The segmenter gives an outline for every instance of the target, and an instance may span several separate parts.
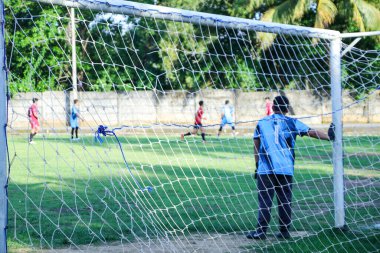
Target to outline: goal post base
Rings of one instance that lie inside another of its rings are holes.
[[[350,231],[350,230],[347,224],[346,224],[341,227],[334,227],[333,230],[335,232],[346,232]]]

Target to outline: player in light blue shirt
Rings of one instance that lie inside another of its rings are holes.
[[[229,104],[229,100],[227,100],[226,99],[225,104],[222,109],[221,118],[221,122],[217,137],[218,136],[219,137],[222,131],[223,127],[227,124],[231,126],[234,137],[236,133],[235,134],[234,116],[233,118],[234,112],[234,108],[233,106]]]
[[[297,119],[288,117],[281,113],[277,113],[260,120],[254,133],[254,140],[260,140],[260,144],[258,152],[259,157],[257,174],[277,174],[293,176],[294,170],[294,148],[297,135],[298,136],[303,136],[308,135],[310,128],[306,125]]]
[[[79,123],[79,119],[80,119],[84,120],[80,117],[79,110],[79,101],[78,99],[74,99],[74,104],[72,107],[70,117],[71,135],[71,139],[73,140],[79,140],[78,135]],[[76,138],[74,139],[74,130],[75,132]]]
[[[273,202],[274,192],[277,195],[280,230],[276,237],[284,239],[290,238],[289,230],[291,221],[292,178],[293,180],[295,158],[294,149],[297,136],[308,136],[314,138],[325,140],[334,140],[335,136],[333,123],[330,127],[328,134],[312,129],[297,119],[284,116],[288,112],[289,104],[289,100],[284,96],[277,96],[273,102],[273,108],[274,114],[261,119],[258,123],[254,135],[254,152],[256,164],[256,171],[255,176],[257,179],[259,209],[257,229],[247,234],[247,239],[265,239],[267,230],[271,217],[270,210]]]

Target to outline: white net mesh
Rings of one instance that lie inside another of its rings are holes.
[[[293,187],[291,240],[278,240],[274,236],[278,229],[277,204],[273,205],[267,241],[249,241],[244,235],[257,227],[258,203],[252,136],[258,120],[266,115],[265,97],[272,99],[278,95],[287,95],[291,104],[289,114],[314,128],[326,131],[332,115],[330,95],[330,40],[309,38],[303,33],[288,35],[278,28],[273,42],[267,35],[246,29],[230,29],[231,22],[217,27],[139,16],[115,14],[75,8],[79,111],[79,136],[72,132],[69,124],[73,109],[71,41],[69,8],[36,2],[8,1],[6,7],[6,34],[10,92],[8,135],[11,166],[9,189],[9,226],[8,239],[11,249],[24,248],[63,251],[78,249],[83,251],[138,252],[200,251],[205,252],[245,252],[258,251],[283,252],[287,250],[303,252],[374,252],[379,250],[380,160],[379,114],[380,52],[354,48],[342,57],[345,189],[345,208],[348,233],[334,231],[334,205],[332,151],[332,143],[305,137],[297,139],[295,150],[296,161]],[[40,131],[34,138],[34,144],[28,144],[27,137],[30,130],[27,113],[33,98],[38,98]],[[179,134],[191,132],[199,100],[204,100],[204,127],[206,144],[200,136],[186,136],[182,142]],[[225,99],[234,108],[232,116],[238,134],[232,137],[228,124],[217,138]],[[101,136],[103,144],[93,138],[100,125],[107,126],[109,137]],[[130,8],[127,2],[116,1],[107,3],[111,8]]]

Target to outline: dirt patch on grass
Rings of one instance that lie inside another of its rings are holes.
[[[345,179],[345,188],[349,190],[349,189],[356,188],[361,188],[371,186],[380,189],[380,182],[377,178],[376,180],[372,178],[368,178],[364,179],[354,179],[356,180],[350,179]]]
[[[356,153],[353,153],[345,154],[345,157],[350,157],[348,158],[355,157],[380,157],[380,153],[374,152],[360,152]]]
[[[243,233],[236,233],[227,235],[221,234],[201,234],[186,236],[179,236],[170,240],[154,240],[129,243],[111,243],[105,246],[82,246],[78,248],[72,248],[48,250],[34,250],[24,249],[12,250],[9,252],[18,253],[32,253],[36,252],[45,253],[79,253],[77,252],[86,253],[100,252],[105,253],[124,253],[151,252],[155,253],[178,252],[216,253],[233,252],[255,252],[255,249],[259,249],[265,247],[276,244],[279,244],[283,241],[278,239],[272,234],[268,234],[268,238],[262,241],[248,240]],[[312,234],[305,231],[295,231],[290,233],[294,239],[309,236]]]

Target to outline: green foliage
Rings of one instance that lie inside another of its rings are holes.
[[[62,25],[66,25],[63,18],[66,14],[64,8],[46,8],[42,9],[34,3],[20,0],[9,0],[5,2],[6,6],[11,6],[11,13],[7,12],[6,21],[7,43],[7,56],[10,63],[11,74],[10,77],[10,89],[13,93],[19,91],[44,91],[49,88],[60,90],[66,88],[67,84],[63,83],[59,83],[60,78],[68,70],[68,64],[62,63],[61,59],[65,59],[65,51],[69,51],[67,46],[61,41],[65,41],[65,35],[60,28]],[[30,18],[36,16],[40,18]],[[13,44],[8,43],[12,41]]]
[[[164,21],[133,17],[127,17],[128,29],[124,31],[120,24],[113,23],[110,17],[91,25],[96,15],[92,10],[78,10],[76,27],[77,31],[77,66],[80,89],[95,91],[122,91],[146,89],[156,89],[160,90],[183,89],[191,91],[203,88],[245,89],[250,90],[296,87],[300,89],[312,88],[328,91],[328,62],[319,57],[324,54],[316,41],[280,38],[263,33],[245,32],[245,36],[240,36],[236,31],[195,26],[190,24]],[[69,13],[67,8],[49,6],[21,0],[6,0],[7,54],[11,69],[9,86],[12,93],[30,91],[63,90],[71,88],[71,54]],[[330,26],[334,29],[351,32],[362,30],[359,19],[363,21],[364,26],[374,30],[377,20],[370,25],[369,19],[376,14],[378,6],[376,1],[320,1],[316,13],[309,9],[310,1],[304,0],[271,1],[253,0],[246,1],[238,0],[223,1],[219,0],[206,1],[196,0],[165,0],[158,3],[162,5],[247,18],[253,18],[256,12],[266,13],[264,19],[308,26]],[[366,37],[359,45],[364,49],[380,48],[378,40]],[[354,90],[360,87],[360,81],[348,78],[345,88]],[[268,43],[263,49],[258,41],[266,38]],[[297,43],[297,50],[290,49]],[[346,64],[350,64],[350,59],[346,59]],[[370,90],[360,89],[360,93]],[[360,10],[369,10],[367,14]],[[337,14],[334,6],[338,7]]]

